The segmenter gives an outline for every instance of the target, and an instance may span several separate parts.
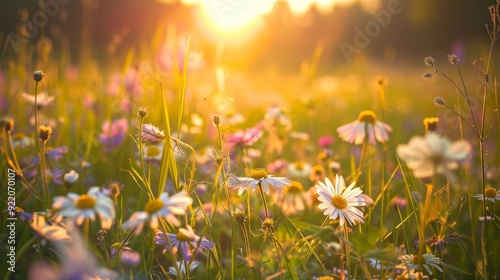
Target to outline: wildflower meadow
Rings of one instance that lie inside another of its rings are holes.
[[[450,18],[457,15],[481,30],[445,50],[428,47],[439,41],[439,29],[461,36],[469,31],[444,24],[419,45],[408,46],[410,55],[404,56],[404,41],[418,34],[403,30],[400,45],[380,47],[404,19],[424,22],[440,5],[430,1],[377,0],[355,1],[244,1],[150,1],[44,0],[21,4],[8,0],[0,6],[10,23],[0,34],[3,43],[0,55],[0,202],[1,279],[383,279],[497,279],[500,275],[500,121],[498,91],[500,20],[500,0],[479,1],[485,7],[476,12],[449,8]],[[128,17],[123,14],[154,4],[148,14]],[[313,30],[328,30],[327,35],[315,37]],[[157,9],[169,13],[159,22]],[[369,19],[350,26],[357,16]],[[130,25],[117,25],[122,15]],[[330,27],[321,22],[336,20]]]

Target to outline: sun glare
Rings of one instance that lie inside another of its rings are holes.
[[[269,13],[274,6],[275,0],[260,0],[258,1],[246,1],[234,2],[203,1],[199,7],[197,19],[199,27],[210,37],[216,40],[223,40],[229,43],[242,43],[251,38],[263,27],[263,22],[262,15]]]

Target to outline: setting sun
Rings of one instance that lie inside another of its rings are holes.
[[[263,24],[261,16],[271,11],[275,2],[274,0],[267,1],[260,0],[255,2],[241,1],[227,1],[229,2],[220,1],[202,2],[198,9],[197,24],[204,33],[214,40],[222,40],[229,43],[243,43],[255,35],[263,26]]]

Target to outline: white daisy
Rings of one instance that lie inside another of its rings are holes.
[[[255,190],[256,186],[261,186],[268,195],[270,191],[269,186],[270,185],[279,190],[282,190],[284,186],[290,186],[290,179],[283,177],[274,177],[273,175],[269,175],[264,168],[260,168],[256,169],[252,169],[250,172],[250,177],[231,177],[228,186],[237,189],[240,196],[246,189],[251,188],[252,191]]]
[[[95,221],[96,213],[99,217],[101,222],[101,227],[104,229],[110,229],[116,215],[113,200],[101,193],[99,187],[91,187],[86,194],[79,195],[75,193],[68,193],[67,197],[61,196],[55,197],[52,206],[57,211],[57,215],[70,218],[78,225],[81,225],[86,219],[90,219],[91,221]]]
[[[181,224],[175,215],[184,215],[187,209],[193,202],[192,198],[188,196],[186,192],[180,192],[170,197],[167,192],[163,192],[158,199],[152,200],[147,203],[143,211],[139,211],[132,214],[132,215],[122,226],[123,229],[131,229],[135,228],[135,235],[141,234],[145,221],[150,220],[150,227],[153,229],[157,229],[159,224],[159,217],[163,217],[167,222],[177,227]]]
[[[500,190],[496,191],[493,187],[490,186],[486,188],[485,191],[484,196],[482,193],[473,195],[472,196],[479,199],[479,200],[483,200],[485,199],[492,202],[493,204],[496,200],[500,200]]]
[[[423,136],[415,136],[405,145],[398,145],[397,152],[398,157],[405,161],[410,169],[412,169],[415,177],[422,178],[432,177],[434,173],[443,174],[452,180],[455,179],[451,171],[458,168],[458,161],[465,160],[472,149],[471,145],[467,141],[461,140],[451,143],[448,139],[437,134],[431,132]]]
[[[422,256],[418,255],[406,254],[399,257],[402,265],[406,266],[409,272],[416,271],[421,271],[422,268],[426,270],[428,274],[432,275],[432,268],[438,269],[441,273],[443,271],[442,267],[444,264],[440,258],[438,258],[431,254],[423,254]]]
[[[335,187],[327,177],[325,177],[325,183],[319,181],[316,186],[316,193],[319,195],[317,199],[321,202],[318,206],[319,209],[324,210],[324,214],[333,220],[340,218],[340,226],[343,226],[346,219],[350,225],[354,225],[356,220],[364,223],[363,212],[353,206],[365,206],[366,204],[363,199],[358,196],[363,192],[359,187],[354,188],[356,182],[352,182],[344,191],[345,183],[342,176],[336,175]]]
[[[357,145],[362,144],[366,137],[370,144],[375,145],[376,141],[381,142],[385,142],[389,140],[388,133],[392,131],[392,128],[388,125],[382,122],[378,121],[374,112],[369,110],[365,110],[358,115],[358,119],[353,122],[349,123],[337,128],[337,132],[339,133],[339,137],[346,142],[353,143]]]
[[[191,260],[192,252],[190,246],[195,250],[202,249],[206,249],[213,250],[215,243],[208,240],[200,237],[196,235],[191,227],[187,224],[186,228],[180,228],[177,234],[172,234],[170,233],[166,234],[159,230],[156,230],[155,238],[154,239],[156,244],[164,245],[165,249],[163,252],[164,254],[172,245],[172,253],[176,254],[178,251],[180,249],[184,259],[187,262]],[[167,242],[167,238],[169,239]]]

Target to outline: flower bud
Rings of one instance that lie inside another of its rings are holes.
[[[36,82],[40,82],[45,74],[44,73],[42,70],[38,70],[33,73],[33,77]]]

